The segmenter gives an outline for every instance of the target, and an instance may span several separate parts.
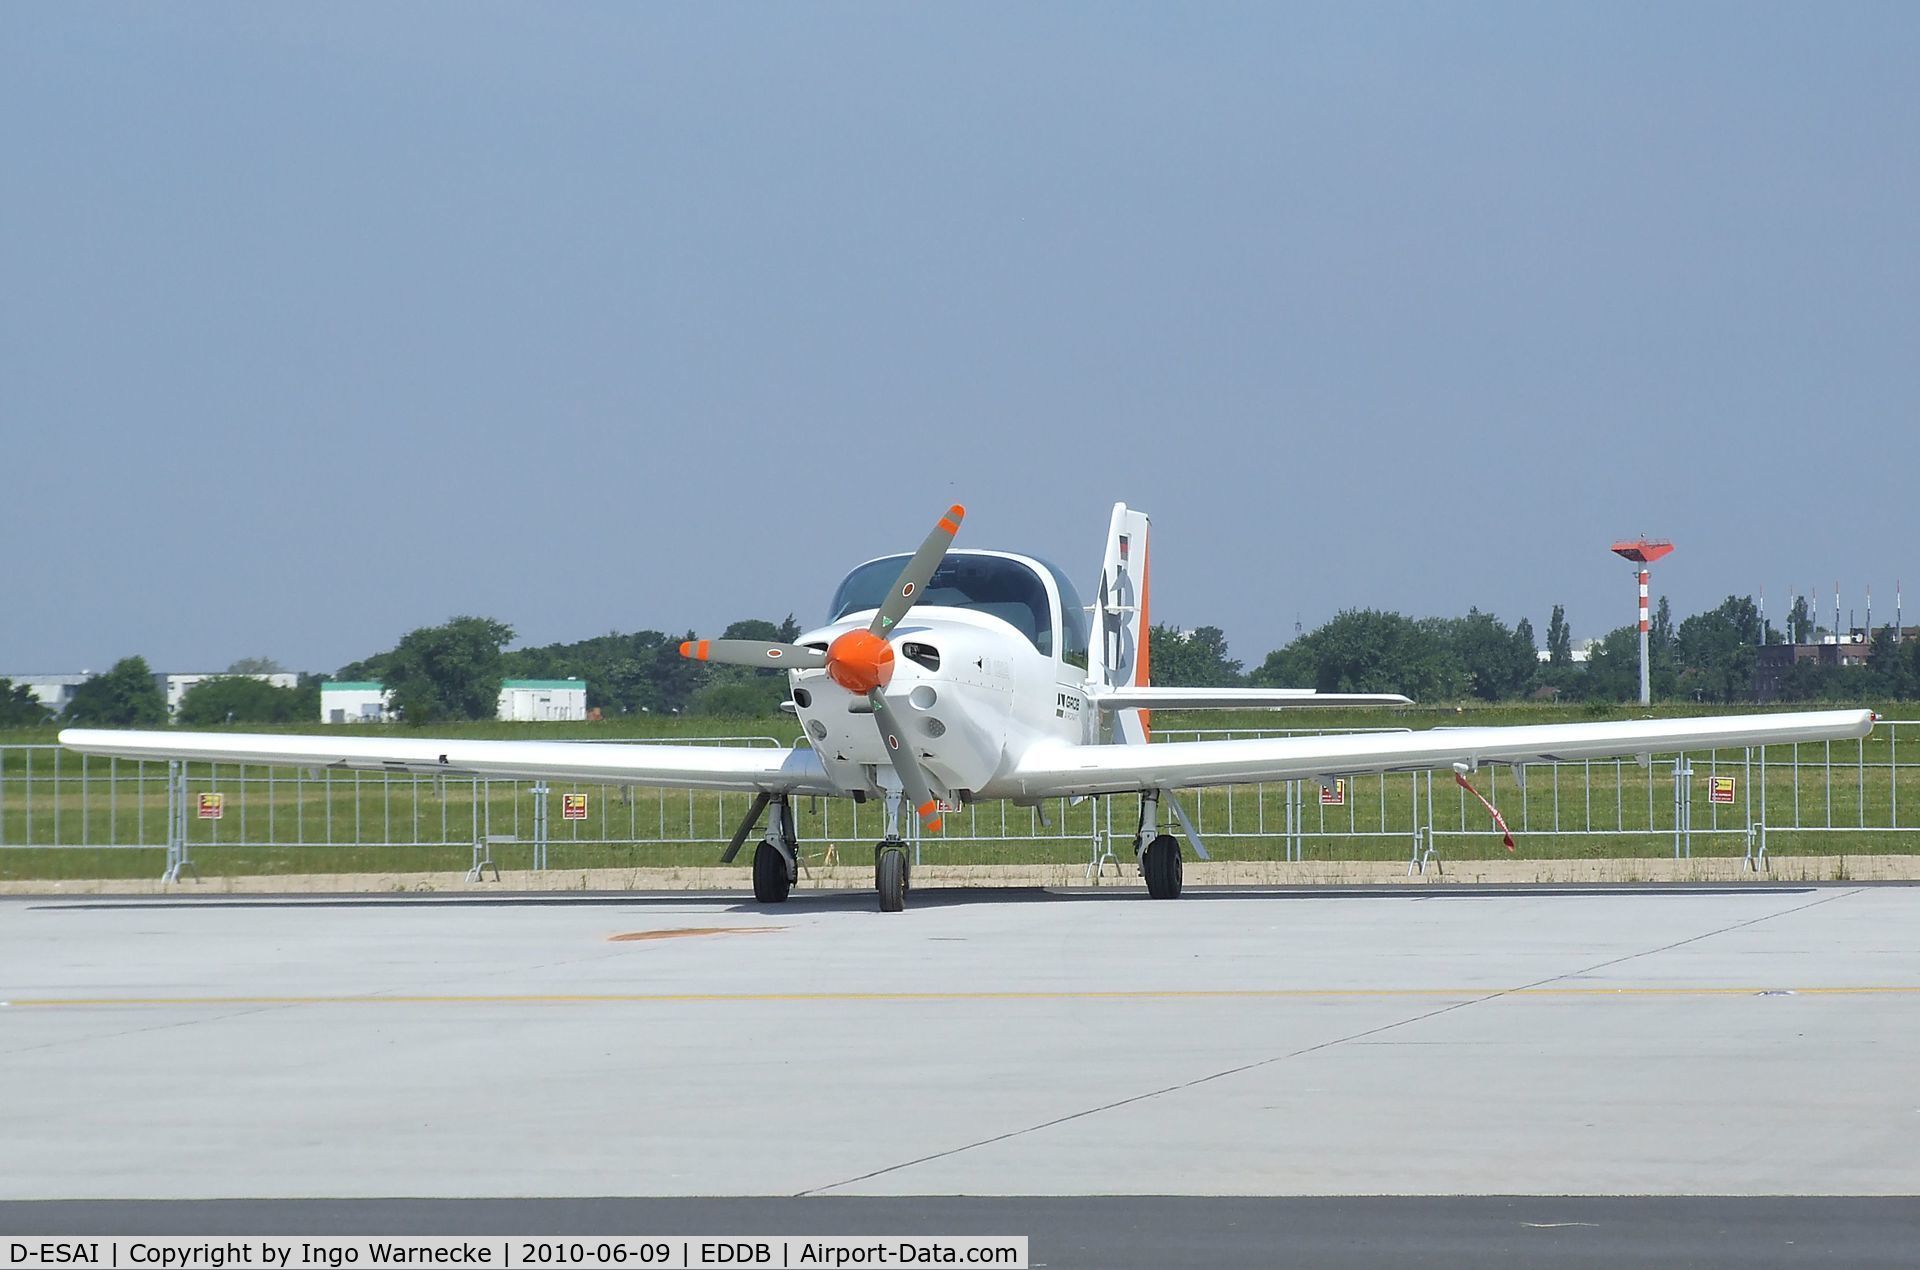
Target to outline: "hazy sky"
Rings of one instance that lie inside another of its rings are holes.
[[[818,619],[839,574],[868,555],[910,550],[951,500],[969,507],[962,544],[1039,551],[1090,581],[1113,500],[1154,516],[1154,617],[1222,627],[1247,662],[1348,606],[1531,618],[1542,639],[1555,601],[1585,638],[1632,619],[1632,577],[1607,544],[1644,531],[1679,543],[1654,580],[1682,614],[1763,586],[1777,618],[1791,585],[1891,615],[1895,577],[1920,584],[1920,5],[1742,4],[937,5],[0,5],[0,672],[94,669],[136,651],[164,669],[216,668],[249,653],[326,671],[458,612],[498,616],[534,643],[649,627],[710,632],[743,615]]]

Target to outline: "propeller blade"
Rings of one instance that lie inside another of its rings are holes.
[[[965,513],[961,504],[950,507],[902,571],[868,629],[872,634],[883,635],[892,630],[914,604],[934,573],[957,533]]]
[[[826,666],[826,656],[817,650],[793,644],[739,639],[686,640],[679,645],[680,654],[688,659],[759,668],[792,669],[814,669]]]
[[[882,738],[887,747],[892,764],[901,779],[903,789],[925,832],[937,831],[941,827],[942,817],[930,785],[908,738],[892,708],[878,689],[868,694]]]

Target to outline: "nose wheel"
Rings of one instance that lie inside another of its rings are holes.
[[[903,910],[909,878],[909,871],[906,853],[903,844],[889,841],[880,843],[876,849],[876,886],[881,912],[898,912]]]

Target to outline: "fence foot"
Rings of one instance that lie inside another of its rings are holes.
[[[484,872],[491,868],[495,882],[501,881],[500,870],[491,855],[491,845],[497,842],[512,842],[518,840],[512,835],[489,835],[475,840],[473,847],[473,859],[472,866],[466,877],[467,882],[476,882],[484,880]]]
[[[1122,879],[1124,875],[1116,856],[1112,851],[1110,841],[1105,841],[1101,844],[1097,845],[1086,869],[1086,878],[1090,884],[1099,885],[1105,874],[1106,865],[1112,864],[1113,874],[1116,879]]]
[[[1425,875],[1428,865],[1431,865],[1436,876],[1444,876],[1443,863],[1436,857],[1433,837],[1430,832],[1416,837],[1413,856],[1409,860],[1407,876]],[[1422,846],[1422,837],[1424,837],[1424,850]]]

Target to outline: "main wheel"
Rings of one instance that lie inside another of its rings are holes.
[[[882,912],[897,912],[903,910],[907,879],[907,862],[904,850],[896,846],[882,846],[878,856],[876,866],[876,886],[879,897],[879,907]]]
[[[788,899],[792,884],[784,854],[769,841],[762,841],[756,849],[753,862],[753,880],[755,901],[768,904],[784,902]]]
[[[1181,895],[1183,867],[1178,841],[1172,835],[1162,834],[1150,841],[1144,856],[1144,873],[1150,897],[1156,899],[1173,899]]]

